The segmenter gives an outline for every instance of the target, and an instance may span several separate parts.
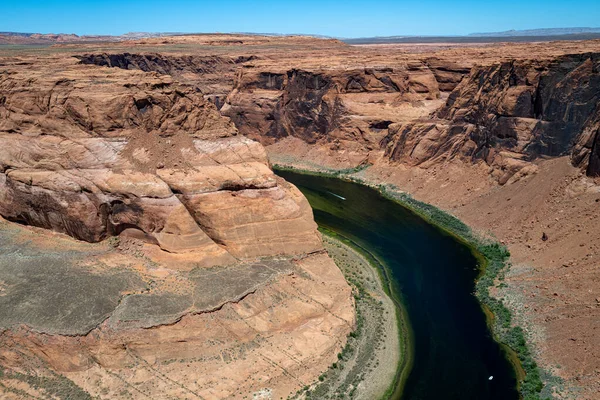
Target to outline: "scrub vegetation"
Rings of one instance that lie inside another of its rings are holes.
[[[457,237],[471,248],[480,262],[481,273],[476,283],[476,294],[482,305],[493,314],[492,328],[498,342],[508,345],[517,355],[521,365],[514,365],[518,369],[522,369],[523,373],[517,374],[521,377],[519,388],[525,400],[537,400],[541,398],[540,393],[544,387],[538,367],[531,354],[522,328],[513,324],[511,311],[503,304],[501,299],[491,296],[489,290],[494,287],[497,281],[502,281],[507,270],[510,254],[507,248],[499,243],[491,240],[477,237],[468,226],[455,217],[431,205],[416,200],[394,187],[380,185],[379,189],[383,195],[402,204],[445,231]]]
[[[19,382],[24,382],[35,391],[49,398],[67,399],[76,400],[92,400],[91,395],[79,387],[73,382],[64,376],[57,374],[48,369],[47,376],[35,373],[33,374],[26,374],[14,371],[6,370],[0,368],[0,380]],[[8,386],[4,385],[4,383],[0,383],[3,389],[14,394],[20,398],[36,398],[29,393],[16,387]]]
[[[333,232],[322,230],[325,247],[338,266],[353,289],[353,294],[356,306],[357,317],[355,329],[348,335],[346,344],[328,370],[321,375],[316,382],[299,390],[292,398],[297,399],[388,399],[396,386],[395,382],[397,373],[398,360],[404,361],[407,357],[404,346],[405,338],[396,316],[396,305],[387,294],[388,289],[378,267],[369,256],[351,242]]]

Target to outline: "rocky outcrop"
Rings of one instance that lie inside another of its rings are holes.
[[[352,291],[334,262],[326,255],[309,204],[299,190],[273,174],[263,145],[239,134],[231,120],[221,115],[210,94],[203,93],[206,76],[236,65],[236,59],[212,68],[209,59],[186,57],[168,60],[160,56],[123,55],[90,60],[67,57],[0,57],[0,253],[0,309],[11,310],[0,315],[0,398],[40,397],[189,398],[231,399],[264,394],[285,398],[313,382],[335,361],[356,323]]]
[[[168,75],[78,65],[69,61],[60,67],[43,68],[39,63],[25,67],[9,64],[0,74],[0,172],[0,215],[10,220],[66,233],[78,239],[93,242],[115,235],[131,236],[159,245],[162,249],[173,253],[194,252],[208,264],[228,262],[236,258],[308,252],[322,248],[309,205],[296,188],[275,177],[269,167],[265,151],[259,143],[237,135],[237,129],[193,88],[176,82]]]
[[[424,48],[417,48],[417,55],[393,57],[384,47],[358,51],[349,47],[322,42],[323,50],[315,43],[306,48],[290,48],[291,54],[277,54],[272,51],[253,49],[258,56],[241,55],[233,46],[226,57],[118,53],[78,56],[82,62],[124,68],[133,68],[173,75],[200,88],[238,128],[242,134],[268,145],[298,139],[320,150],[314,154],[314,159],[331,158],[346,165],[365,161],[382,148],[389,159],[413,165],[428,166],[447,159],[460,158],[470,162],[483,160],[491,166],[494,178],[502,184],[534,171],[537,158],[571,155],[574,164],[592,176],[598,174],[594,152],[597,79],[597,53],[584,53],[586,46],[571,44],[506,45],[488,47],[485,52],[475,48],[438,51],[428,54]],[[530,52],[542,52],[534,61]]]
[[[443,92],[450,92],[454,90],[462,80],[466,76],[470,73],[471,68],[470,67],[455,61],[446,60],[436,57],[431,57],[424,60],[427,66],[432,72],[437,82],[438,82],[439,90]]]
[[[199,265],[190,270],[181,270],[179,263],[160,263],[135,253],[117,252],[108,245],[82,242],[44,230],[32,230],[0,219],[0,307],[3,311],[0,316],[0,399],[45,398],[52,394],[58,398],[164,399],[171,398],[240,399],[268,388],[275,398],[284,398],[313,381],[334,362],[355,322],[352,292],[340,271],[324,251],[304,256],[263,259],[210,268]]]
[[[165,75],[170,75],[179,82],[189,84],[202,93],[206,99],[214,103],[218,108],[222,107],[226,97],[233,87],[236,72],[240,65],[256,59],[256,56],[239,56],[235,57],[219,56],[173,55],[169,55],[158,53],[150,53],[138,54],[126,52],[122,53],[108,53],[76,55],[82,64],[93,65],[131,70],[140,70],[146,72],[154,72]]]
[[[439,96],[439,87],[433,73],[419,62],[400,68],[370,68],[328,71],[324,70],[315,71],[295,69],[271,72],[242,69],[238,74],[234,89],[227,98],[221,112],[231,118],[242,134],[259,140],[265,144],[271,144],[287,137],[295,137],[311,144],[320,143],[343,142],[347,149],[359,145],[365,148],[376,146],[382,131],[393,122],[388,115],[375,112],[374,104],[388,101],[407,104],[424,100],[436,100]]]
[[[4,308],[0,334],[1,398],[22,398],[24,389],[33,397],[47,397],[68,378],[94,396],[114,398],[202,398],[286,397],[311,382],[332,364],[354,322],[351,291],[335,266],[322,252],[268,260],[291,266],[276,273],[255,267],[256,260],[197,271],[194,267],[233,263],[235,257],[311,251],[315,229],[304,202],[295,189],[272,177],[261,146],[236,134],[236,129],[216,113],[216,108],[231,118],[242,135],[269,145],[270,156],[291,164],[306,160],[306,167],[352,168],[365,162],[374,164],[359,174],[377,184],[392,183],[418,198],[452,212],[479,231],[490,231],[510,248],[517,274],[505,280],[518,294],[509,304],[522,304],[533,317],[532,330],[539,333],[539,364],[552,368],[560,361],[560,375],[591,398],[598,392],[598,359],[594,354],[598,273],[597,182],[581,175],[568,161],[594,176],[599,169],[597,57],[600,41],[453,46],[445,44],[357,47],[312,38],[227,35],[183,36],[111,43],[59,44],[35,52],[4,50],[0,66],[0,212],[13,220],[47,227],[93,241],[114,235],[139,237],[145,241],[117,240],[92,244],[3,222],[0,234],[14,228],[30,234],[0,241],[0,303]],[[499,187],[489,176],[508,184],[538,169],[536,175]],[[228,295],[215,300],[215,291]]]
[[[127,53],[107,54],[109,53],[97,54],[90,54],[75,56],[84,64],[111,67],[133,70],[135,69],[147,72],[157,72],[162,74],[183,76],[186,73],[199,74],[214,73],[225,64],[236,64],[246,60],[242,58],[235,60],[230,58],[213,56],[214,57],[186,56],[166,56],[158,53],[138,54],[133,54]]]
[[[331,68],[300,67],[256,63],[261,57],[240,55],[236,57],[170,55],[151,53],[136,54],[126,53],[77,54],[80,63],[125,69],[136,69],[170,75],[201,90],[206,98],[215,103],[222,113],[230,118],[243,135],[269,145],[286,138],[297,138],[309,144],[331,144],[336,148],[366,154],[377,147],[390,124],[406,120],[406,116],[425,115],[440,103],[440,94],[454,89],[470,69],[459,63],[432,57],[422,60],[405,61],[386,66]],[[395,112],[385,109],[391,106]]]
[[[574,165],[585,169],[588,176],[596,177],[600,176],[600,102],[598,102],[595,110],[589,120],[585,123],[581,133],[578,137],[571,154],[571,160]]]
[[[468,160],[484,160],[494,168],[494,175],[500,183],[505,183],[518,173],[526,173],[532,161],[538,158],[571,155],[574,164],[585,169],[589,175],[597,175],[594,141],[597,134],[598,106],[600,99],[600,57],[596,54],[579,54],[559,57],[549,61],[511,61],[484,67],[475,67],[470,74],[450,95],[445,105],[435,114],[439,120],[419,120],[404,124],[392,126],[388,135],[382,142],[390,159],[416,165],[425,165],[458,157]]]

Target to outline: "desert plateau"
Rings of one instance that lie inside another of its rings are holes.
[[[493,400],[600,399],[600,28],[538,29],[467,35],[362,36],[244,33],[181,33],[81,34],[12,33],[7,16],[0,33],[0,399],[230,399]],[[165,16],[178,7],[165,4]],[[600,14],[600,7],[591,5],[590,14]]]

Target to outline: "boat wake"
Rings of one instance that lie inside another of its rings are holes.
[[[326,192],[342,200],[346,200],[346,198],[341,196],[329,191]]]

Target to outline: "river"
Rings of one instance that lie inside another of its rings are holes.
[[[480,400],[492,399],[503,400],[519,399],[515,371],[501,346],[494,340],[486,322],[486,317],[474,294],[476,279],[479,273],[477,261],[468,247],[400,205],[381,196],[377,191],[366,186],[333,178],[277,170],[277,174],[294,184],[304,193],[313,208],[316,222],[322,227],[340,234],[364,249],[388,267],[395,291],[408,317],[412,337],[409,346],[414,360],[404,386],[401,398],[407,400],[432,400],[467,399]]]

